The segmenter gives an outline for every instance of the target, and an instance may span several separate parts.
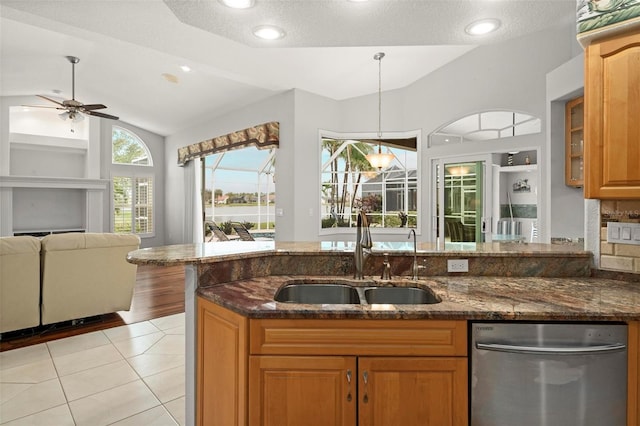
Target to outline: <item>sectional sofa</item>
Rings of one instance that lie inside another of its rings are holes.
[[[50,234],[41,239],[26,236],[6,237],[0,238],[0,333],[130,309],[136,277],[137,266],[126,262],[126,253],[140,248],[139,236],[127,234],[88,233]]]

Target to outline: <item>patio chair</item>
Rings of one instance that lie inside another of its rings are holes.
[[[255,241],[255,240],[244,225],[240,223],[234,223],[236,222],[232,223],[232,227],[235,231],[236,233],[242,241]]]
[[[211,238],[207,239],[207,237],[215,236],[218,241],[229,241],[228,236],[224,232],[215,222],[209,221],[205,221],[204,227],[205,231],[205,242],[211,241]]]

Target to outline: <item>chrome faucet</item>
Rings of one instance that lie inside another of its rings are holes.
[[[365,213],[361,210],[358,215],[357,220],[356,241],[356,245],[354,253],[354,262],[355,268],[354,279],[364,279],[363,270],[365,261],[370,254],[370,250],[372,246],[372,242],[367,218]]]
[[[411,229],[408,236],[410,239],[413,234],[413,255],[412,276],[412,280],[418,280],[418,269],[419,271],[417,260],[417,249],[416,234],[415,229]]]

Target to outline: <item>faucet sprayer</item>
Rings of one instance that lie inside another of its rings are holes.
[[[409,233],[408,238],[411,238],[412,234],[413,236],[413,254],[414,260],[413,258],[412,275],[412,280],[418,280],[418,274],[417,253],[417,247],[416,234],[415,229],[411,229]]]

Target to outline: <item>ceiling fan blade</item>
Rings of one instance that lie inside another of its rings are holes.
[[[59,105],[62,107],[64,107],[64,105],[60,102],[45,96],[41,95],[35,95],[41,98],[49,101]]]
[[[61,107],[52,106],[40,105],[22,105],[22,107],[31,108],[45,108],[52,109],[65,110],[65,108]]]
[[[81,108],[88,111],[92,110],[103,109],[107,108],[105,105],[101,104],[89,104],[87,105],[82,105]]]
[[[119,118],[119,117],[103,113],[91,111],[85,111],[86,114],[94,116],[99,117],[116,120],[120,119]]]

